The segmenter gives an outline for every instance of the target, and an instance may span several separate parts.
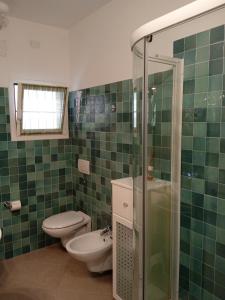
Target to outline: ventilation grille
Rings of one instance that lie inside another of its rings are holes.
[[[133,253],[132,248],[133,238],[133,234],[132,230],[122,224],[117,222],[116,225],[116,257],[116,269],[117,271],[116,276],[116,280],[117,294],[121,299],[126,300],[132,300],[132,293],[133,271]]]

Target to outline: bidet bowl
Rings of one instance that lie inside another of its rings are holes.
[[[112,239],[110,235],[100,235],[102,230],[98,230],[96,231],[90,232],[74,238],[67,242],[66,249],[70,255],[74,258],[78,260],[86,263],[89,271],[94,272],[103,272],[112,269]]]

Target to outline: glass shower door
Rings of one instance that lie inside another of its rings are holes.
[[[177,87],[176,62],[172,59],[156,57],[149,57],[147,62],[148,66],[147,71],[147,93],[146,97],[148,104],[148,109],[146,135],[146,153],[147,177],[145,187],[145,213],[144,217],[145,223],[145,230],[144,234],[145,240],[145,262],[144,266],[145,280],[144,289],[145,299],[161,300],[176,299],[174,293],[176,277],[174,268],[177,268],[179,264],[179,257],[175,255],[175,250],[179,245],[178,219],[179,215],[179,210],[177,201],[179,201],[178,190],[174,189],[175,185],[179,179],[174,177],[174,174],[180,174],[176,161],[180,155],[179,140],[178,136],[174,140],[175,131],[179,126],[178,120],[174,116],[174,109],[173,105],[177,106],[174,100]]]
[[[139,55],[139,67],[141,55],[143,59],[143,77],[136,75],[134,79],[134,87],[136,94],[134,98],[134,106],[136,113],[134,117],[134,135],[135,163],[136,167],[134,173],[134,225],[135,247],[135,267],[139,274],[135,281],[134,299],[161,300],[178,299],[179,250],[179,220],[180,178],[181,128],[182,94],[183,75],[182,70],[183,64],[181,60],[156,56],[152,57],[147,56],[149,44],[145,39],[142,54],[141,52],[140,41],[138,51],[134,51],[134,55]]]

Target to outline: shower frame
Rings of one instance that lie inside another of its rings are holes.
[[[138,57],[143,56],[143,85],[142,90],[143,94],[142,105],[142,129],[141,133],[142,137],[142,170],[142,203],[141,205],[143,213],[145,208],[144,206],[147,195],[146,183],[147,169],[147,149],[146,145],[147,141],[147,122],[148,118],[147,114],[148,108],[148,60],[167,64],[172,65],[175,72],[173,79],[172,116],[171,144],[172,148],[171,155],[171,160],[172,164],[171,175],[172,188],[171,192],[172,200],[175,195],[176,201],[172,201],[172,215],[178,214],[172,220],[172,228],[176,228],[176,234],[172,234],[172,243],[171,256],[172,260],[171,277],[171,300],[177,300],[179,297],[179,251],[180,217],[180,190],[180,175],[181,153],[181,134],[182,112],[182,104],[177,109],[174,105],[178,99],[182,100],[183,92],[182,86],[183,82],[183,60],[158,56],[154,57],[147,55],[148,44],[152,42],[152,38],[157,34],[181,24],[186,23],[210,13],[221,9],[225,7],[225,0],[217,0],[213,1],[197,0],[183,7],[150,22],[137,29],[133,34],[131,40],[131,49]],[[139,258],[139,270],[143,273],[138,275],[139,280],[138,285],[138,300],[146,299],[145,296],[145,278],[144,265],[143,261],[145,256],[145,241],[144,228],[142,228],[139,245],[134,245],[139,248],[142,252],[143,257]],[[137,53],[136,44],[142,40],[144,43],[144,49],[143,54]],[[176,163],[176,172],[173,172],[173,163]],[[177,256],[178,260],[172,259]],[[176,144],[177,149],[173,150]],[[176,122],[173,122],[174,118],[176,118]],[[141,222],[144,224],[144,218]],[[140,243],[142,244],[140,248]]]
[[[148,61],[149,61],[170,66],[173,68],[173,83],[172,106],[172,110],[171,114],[172,118],[171,139],[171,206],[171,226],[170,230],[171,244],[170,254],[171,260],[171,268],[170,272],[171,284],[171,299],[177,300],[179,295],[179,263],[180,241],[180,188],[181,184],[180,180],[181,166],[181,145],[182,123],[182,108],[184,64],[183,59],[161,56],[158,55],[154,57],[145,57],[147,65]],[[147,144],[147,126],[144,130],[145,134],[143,145]],[[147,154],[146,147],[142,147],[145,157],[144,159],[147,164]],[[145,74],[145,85],[147,84],[148,76],[148,71],[146,67]],[[144,98],[148,99],[147,90],[145,87],[145,93]],[[146,42],[146,48],[149,38],[145,36]],[[148,107],[145,111],[145,115],[148,111]],[[145,193],[148,191],[145,187]],[[146,99],[143,103],[147,103]],[[143,196],[147,199],[147,195]],[[143,164],[143,171],[144,169],[144,162]]]
[[[145,221],[145,213],[146,209],[145,205],[148,201],[147,190],[147,186],[145,178],[147,178],[147,163],[148,159],[147,142],[148,113],[149,109],[148,100],[148,63],[151,62],[172,67],[173,73],[173,82],[172,107],[171,149],[171,211],[171,228],[170,232],[171,240],[170,258],[172,267],[170,271],[171,285],[171,299],[176,300],[178,299],[179,285],[179,261],[180,213],[180,175],[181,167],[180,169],[181,153],[181,134],[182,112],[183,79],[183,70],[184,68],[183,59],[179,59],[175,58],[156,55],[155,57],[146,55],[148,49],[148,45],[152,42],[152,37],[147,35],[144,39],[144,48],[143,55],[136,47],[134,51],[136,55],[143,60],[144,69],[143,84],[142,91],[143,89],[142,114],[142,127],[141,131],[142,139],[142,171],[143,169],[142,192],[143,197],[142,206],[142,225],[138,224],[138,219],[136,225],[134,220],[134,230],[138,227],[142,245],[140,248],[145,258],[146,232],[144,227]],[[141,299],[142,294],[144,298],[145,265],[144,267],[143,258],[140,258],[139,263],[139,269],[144,274],[140,276],[142,283],[139,282],[139,298]]]
[[[179,25],[203,16],[214,11],[219,10],[225,7],[225,0],[196,0],[191,3],[158,18],[145,24],[134,31],[131,37],[131,49],[132,51],[137,42],[138,42],[144,38],[150,36],[155,35],[162,32]]]

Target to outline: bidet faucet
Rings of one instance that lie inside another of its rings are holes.
[[[102,236],[110,232],[111,232],[112,228],[109,224],[107,227],[100,232],[101,237]]]

